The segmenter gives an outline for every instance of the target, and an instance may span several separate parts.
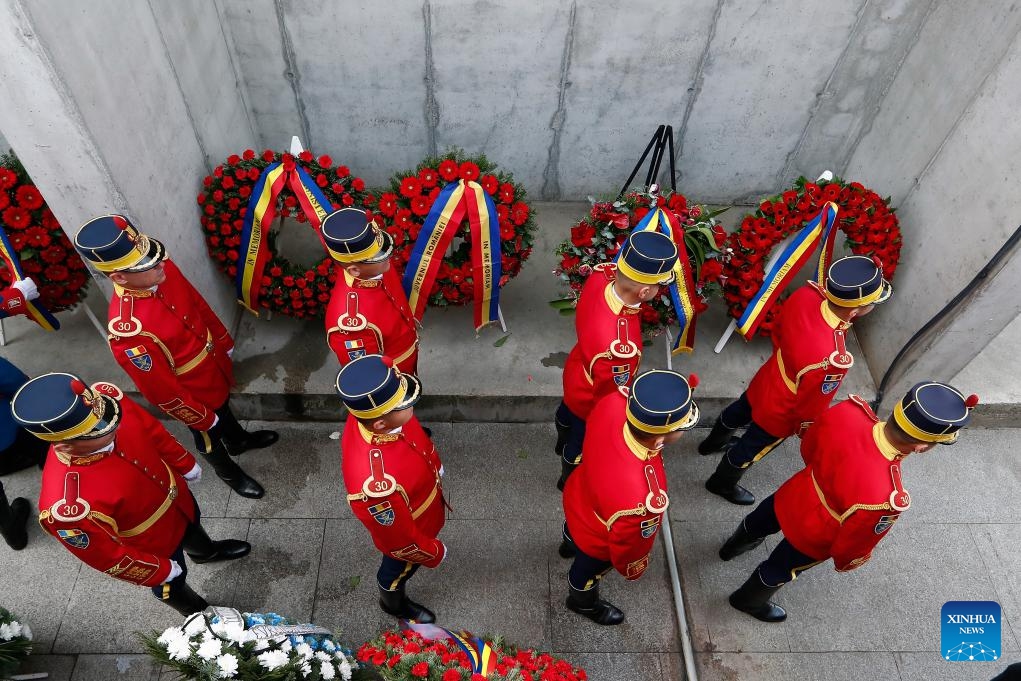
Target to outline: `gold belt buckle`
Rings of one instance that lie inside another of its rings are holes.
[[[214,351],[215,346],[213,342],[212,341],[208,341],[205,346],[205,348],[206,352],[210,353]]]

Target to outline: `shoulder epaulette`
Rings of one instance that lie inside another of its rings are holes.
[[[646,498],[645,505],[649,512],[660,514],[666,511],[669,504],[669,500],[665,490],[661,486],[656,475],[653,465],[646,464],[644,471],[645,477],[649,488],[649,492]]]
[[[852,394],[849,396],[849,400],[863,409],[870,419],[874,422],[878,422],[880,420],[873,410],[868,402],[860,395]]]
[[[611,262],[605,262],[594,265],[592,269],[603,274],[608,281],[613,281],[616,277],[617,266]]]
[[[135,297],[122,292],[119,298],[119,304],[118,315],[110,320],[108,324],[108,331],[112,336],[122,338],[135,336],[141,332],[142,328],[142,322],[133,315]]]
[[[358,331],[365,329],[368,323],[366,318],[358,312],[358,294],[354,291],[349,291],[347,295],[347,305],[344,314],[340,315],[336,322],[338,330],[343,333]]]
[[[893,487],[890,497],[890,504],[893,510],[900,512],[907,510],[910,505],[910,495],[904,488],[899,463],[893,463],[890,467],[891,476]]]
[[[609,351],[612,356],[621,359],[628,359],[640,354],[640,347],[629,339],[628,330],[628,321],[622,317],[617,320],[617,338],[610,344]]]
[[[398,486],[395,479],[385,472],[382,453],[381,449],[371,449],[369,455],[370,476],[363,482],[362,491],[367,497],[377,498],[389,496],[397,490]]]

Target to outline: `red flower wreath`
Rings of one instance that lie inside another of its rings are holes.
[[[53,313],[72,308],[84,298],[86,287],[90,279],[87,268],[17,157],[12,152],[0,157],[0,221],[6,229],[10,243],[20,260],[24,274],[36,282],[40,295],[38,302]],[[0,282],[4,288],[13,282],[12,273],[5,268],[0,271]]]
[[[884,199],[858,182],[847,183],[838,177],[829,182],[812,183],[801,176],[791,190],[763,201],[754,214],[746,215],[738,229],[729,236],[726,244],[733,251],[723,271],[724,296],[731,316],[738,319],[763,283],[766,261],[774,247],[816,217],[826,202],[833,201],[838,205],[837,224],[846,237],[846,244],[854,254],[876,256],[882,261],[884,277],[891,281],[899,262],[902,240],[897,217],[889,206],[889,198]],[[782,297],[770,308],[756,335],[769,337],[775,319],[784,302]]]
[[[467,654],[451,639],[427,640],[414,631],[386,631],[372,641],[362,645],[355,655],[359,661],[374,666],[384,681],[403,681],[409,679],[438,679],[442,681],[484,681],[488,678],[504,678],[512,675],[516,678],[549,681],[584,681],[588,678],[585,671],[547,653],[539,653],[531,649],[519,649],[500,641],[482,639],[492,647],[495,670],[486,677],[472,672]]]
[[[550,303],[564,314],[571,314],[581,288],[596,264],[613,260],[620,247],[634,228],[649,212],[650,196],[644,192],[630,191],[617,202],[594,202],[587,216],[571,228],[571,236],[556,248],[556,254],[560,256],[560,265],[553,273],[571,288],[570,297]],[[707,300],[720,290],[719,279],[723,269],[720,249],[727,236],[715,219],[720,211],[714,213],[699,205],[689,205],[683,194],[666,192],[661,197],[660,206],[678,216],[678,224],[683,227],[683,236],[691,265],[697,295],[693,301],[696,316],[707,309]],[[661,295],[642,309],[642,329],[646,335],[658,335],[668,326],[677,324],[677,316],[669,295]]]
[[[259,177],[267,166],[282,159],[284,155],[267,149],[260,156],[248,148],[241,156],[232,155],[203,180],[203,188],[197,198],[209,253],[219,268],[233,280],[236,275],[242,230],[250,196]],[[275,246],[277,232],[271,229],[267,234],[271,257],[265,267],[260,294],[260,307],[296,318],[322,318],[336,278],[331,257],[327,256],[311,267],[296,264],[277,254]],[[350,206],[369,207],[374,201],[361,178],[352,176],[346,165],[334,166],[331,157],[324,155],[315,158],[307,149],[299,154],[298,161],[330,201],[333,209]],[[307,218],[298,206],[297,199],[286,186],[279,195],[277,211],[280,218],[294,217],[299,223],[307,223]]]
[[[394,239],[396,260],[402,270],[407,264],[426,217],[435,199],[446,185],[459,179],[478,181],[494,201],[499,221],[502,262],[501,287],[518,274],[524,261],[531,255],[535,232],[534,213],[525,199],[525,190],[507,173],[495,171],[496,166],[483,156],[469,157],[459,150],[453,150],[439,157],[425,159],[412,170],[402,171],[391,177],[389,190],[380,190],[375,210],[383,219],[385,229]],[[471,257],[471,238],[466,220],[456,236],[462,240],[444,259],[428,299],[429,306],[466,305],[474,299]]]

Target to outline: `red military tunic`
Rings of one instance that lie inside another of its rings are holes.
[[[774,351],[752,379],[746,394],[751,405],[753,421],[773,436],[784,438],[799,432],[803,423],[812,421],[828,407],[853,361],[845,346],[845,334],[851,325],[840,320],[829,310],[824,293],[815,282],[810,282],[790,295],[784,306],[772,336]]]
[[[113,451],[85,456],[69,457],[50,448],[43,473],[39,502],[39,522],[44,530],[60,540],[69,551],[91,567],[122,580],[150,587],[163,583],[171,572],[170,557],[182,541],[186,528],[195,518],[195,504],[183,475],[193,468],[196,459],[157,420],[131,399],[120,395],[122,421],[117,431]],[[98,384],[93,387],[110,396],[122,394],[111,384]]]
[[[618,387],[630,385],[636,375],[641,357],[641,332],[640,309],[626,306],[618,298],[613,288],[617,267],[609,262],[596,266],[583,288],[578,301],[576,313],[576,329],[578,341],[571,351],[566,362],[563,375],[564,402],[569,410],[577,417],[587,421],[595,404],[604,396],[616,392]]]
[[[345,425],[341,446],[342,470],[348,501],[354,513],[369,531],[377,548],[383,553],[395,559],[435,568],[444,557],[445,548],[437,536],[445,522],[444,501],[440,476],[441,462],[432,442],[414,416],[398,433],[377,434],[362,426],[353,415],[349,415]]]
[[[804,434],[801,450],[807,466],[783,484],[774,496],[776,514],[785,537],[796,549],[820,561],[832,557],[837,571],[854,569],[868,560],[873,549],[910,503],[910,497],[902,485],[900,462],[902,456],[885,437],[882,423],[862,398],[853,395],[823,413]]]
[[[212,427],[216,409],[226,403],[233,380],[232,364],[228,352],[235,345],[227,330],[205,301],[171,261],[165,260],[166,280],[155,289],[138,291],[116,287],[109,309],[110,348],[117,362],[128,374],[144,397],[169,415],[197,430],[204,431]]]
[[[327,341],[343,366],[363,354],[379,354],[391,357],[400,371],[416,374],[419,341],[416,321],[410,308],[398,274],[392,266],[378,279],[357,279],[338,267],[339,273],[326,313]]]
[[[592,411],[587,425],[581,466],[568,478],[563,495],[563,504],[567,525],[573,541],[587,555],[608,562],[629,581],[639,578],[648,567],[650,555],[663,514],[667,508],[666,477],[660,453],[643,447],[626,428],[626,387],[601,399]]]

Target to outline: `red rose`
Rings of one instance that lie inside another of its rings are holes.
[[[15,191],[16,200],[20,206],[28,210],[35,210],[39,208],[43,205],[44,201],[42,196],[36,187],[31,185],[22,185]]]
[[[450,159],[446,159],[439,164],[438,172],[441,178],[448,182],[456,180],[459,175],[460,169],[457,163]]]
[[[571,240],[574,245],[580,248],[590,247],[593,246],[593,238],[596,233],[596,229],[586,222],[582,222],[575,226],[571,231]]]
[[[418,171],[418,178],[424,188],[430,189],[436,186],[438,181],[437,171],[429,167],[425,167]]]
[[[355,177],[351,182],[351,186],[352,190],[359,192],[364,191],[365,187],[364,179]]]
[[[379,199],[379,209],[380,213],[386,216],[393,216],[398,207],[397,200],[397,195],[389,192],[381,195]]]
[[[30,224],[30,214],[22,208],[12,206],[5,209],[2,214],[4,223],[8,226],[14,229],[24,229]]]
[[[431,203],[427,197],[423,196],[415,196],[411,202],[411,209],[414,214],[420,216],[424,216],[428,214],[431,207]]]
[[[418,196],[421,192],[422,187],[417,177],[407,177],[402,179],[399,190],[402,195],[408,198]]]
[[[480,174],[480,169],[476,164],[470,161],[466,161],[460,165],[459,174],[461,178],[467,181],[472,181],[477,180]]]

